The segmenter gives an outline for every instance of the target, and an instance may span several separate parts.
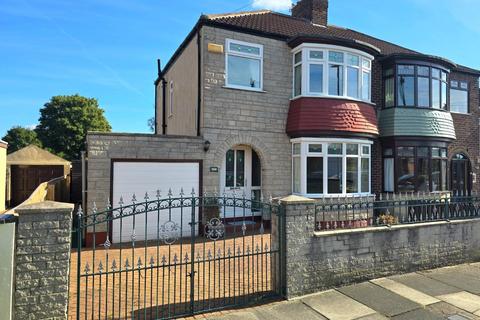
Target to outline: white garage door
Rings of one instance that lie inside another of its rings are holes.
[[[162,198],[167,198],[168,190],[172,189],[173,197],[178,197],[183,187],[186,197],[190,196],[193,188],[198,196],[199,190],[199,162],[113,162],[113,204],[116,208],[122,196],[124,205],[131,204],[131,199],[135,193],[138,203],[144,201],[145,192],[149,194],[150,200],[155,200],[157,190],[161,191]],[[158,216],[156,211],[147,213],[147,217],[143,214],[113,220],[112,227],[112,239],[114,243],[131,241],[133,234],[137,241],[157,239],[158,228],[168,222],[177,224],[181,231],[182,237],[191,236],[190,224],[191,208],[185,208],[181,209],[177,208],[170,210],[161,210]],[[196,211],[196,220],[198,216]]]

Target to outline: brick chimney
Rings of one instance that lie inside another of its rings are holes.
[[[309,20],[313,23],[320,25],[327,26],[328,18],[328,0],[299,0],[292,8],[291,13],[292,11],[292,16]]]

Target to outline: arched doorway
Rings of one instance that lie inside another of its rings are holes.
[[[261,163],[258,155],[253,148],[247,145],[237,145],[226,151],[222,165],[220,180],[220,187],[221,193],[227,196],[245,197],[246,199],[250,199],[260,201],[261,197]],[[232,214],[229,213],[225,215],[228,217]]]
[[[471,166],[469,158],[465,154],[461,153],[457,153],[452,157],[451,164],[451,188],[454,195],[469,195],[471,191]]]

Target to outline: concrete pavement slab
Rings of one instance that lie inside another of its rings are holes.
[[[464,319],[473,320],[480,320],[480,317],[474,315],[464,310],[458,308],[452,305],[442,301],[438,303],[430,305],[426,308],[430,311],[438,314],[446,318],[456,316],[462,316],[461,320],[466,320]]]
[[[306,305],[300,300],[295,300],[297,301],[292,301],[275,304],[257,308],[255,309],[255,313],[260,319],[277,320],[285,319],[324,320],[328,320],[310,307]]]
[[[461,266],[449,267],[426,271],[419,272],[428,277],[442,282],[447,284],[475,294],[480,294],[480,273],[477,268],[472,266],[466,265]]]
[[[437,314],[424,309],[418,309],[416,310],[410,311],[393,317],[390,319],[399,320],[444,320],[445,318]]]
[[[429,278],[424,275],[417,273],[411,273],[402,275],[388,277],[388,278],[401,283],[411,288],[419,291],[431,296],[435,296],[458,292],[463,291],[456,287],[448,285],[444,283],[434,279]]]
[[[214,320],[263,320],[253,313],[254,312],[248,311],[234,311],[234,312],[221,316],[215,316],[207,317],[207,319]]]
[[[330,290],[317,294],[308,296],[301,299],[302,302],[329,319],[342,320],[351,320],[360,318],[369,315],[375,314],[375,311],[368,307],[334,290]]]
[[[422,306],[397,294],[369,282],[348,286],[337,289],[340,292],[373,309],[386,316],[391,317],[417,309],[422,308]]]
[[[370,315],[363,317],[355,319],[356,320],[387,320],[388,318],[380,314],[376,313],[377,314]]]
[[[425,306],[439,302],[440,300],[416,290],[409,287],[399,282],[386,278],[377,279],[370,281],[373,283],[395,293],[421,305]]]
[[[473,314],[480,315],[480,314],[475,314],[480,311],[480,296],[478,296],[468,292],[462,291],[463,292],[454,293],[440,296],[436,297],[450,304]]]

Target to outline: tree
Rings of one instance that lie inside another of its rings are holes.
[[[155,117],[151,117],[153,118],[149,118],[147,124],[151,132],[155,132]]]
[[[8,143],[8,153],[14,152],[31,144],[38,145],[36,146],[42,147],[41,141],[39,140],[35,131],[31,129],[18,126],[15,126],[8,130],[6,135],[1,139]]]
[[[104,115],[104,110],[100,108],[96,99],[83,97],[77,94],[69,96],[54,96],[44,106],[40,111],[39,124],[35,130],[44,147],[49,148],[58,155],[69,160],[76,159],[80,156],[80,151],[85,150],[85,139],[88,131],[94,131],[107,132],[111,131],[111,127]]]

